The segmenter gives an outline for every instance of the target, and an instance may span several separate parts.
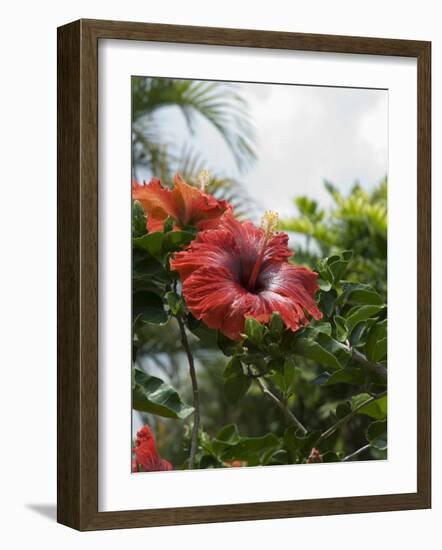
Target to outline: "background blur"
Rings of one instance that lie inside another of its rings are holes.
[[[279,211],[282,229],[288,231],[297,262],[308,264],[313,270],[319,258],[348,249],[355,251],[349,279],[370,284],[386,297],[387,194],[388,148],[388,92],[379,90],[177,80],[162,78],[132,77],[133,176],[140,182],[157,175],[165,185],[170,185],[174,174],[179,171],[189,183],[195,183],[198,172],[205,167],[214,177],[207,190],[234,203],[236,215],[258,222],[265,209]],[[227,360],[217,349],[202,346],[196,337],[192,341],[200,387],[203,429],[213,436],[219,426],[236,422],[242,436],[258,436],[268,432],[283,434],[285,423],[280,411],[267,404],[262,407],[263,397],[253,386],[238,406],[233,407],[224,399],[222,373]],[[138,366],[172,385],[187,402],[192,402],[187,364],[179,339],[178,328],[171,322],[165,327],[152,326],[144,331],[145,344],[138,358]],[[351,395],[351,388],[338,385],[316,391],[310,381],[321,373],[309,364],[302,365],[304,373],[297,382],[299,398],[290,404],[300,420],[312,429],[324,429],[335,404]],[[178,467],[186,458],[186,433],[180,422],[133,412],[133,434],[146,422],[155,430],[160,453]],[[364,429],[369,420],[361,416],[353,421],[338,437],[337,445],[350,452],[364,445]],[[360,459],[382,458],[369,449]]]

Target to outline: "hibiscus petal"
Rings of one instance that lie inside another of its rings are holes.
[[[137,432],[136,445],[133,449],[135,457],[132,463],[132,472],[138,472],[140,466],[143,472],[153,471],[172,470],[173,468],[171,464],[166,460],[162,459],[158,454],[154,437],[148,425],[146,425]]]
[[[235,339],[239,338],[238,326],[244,326],[244,315],[241,298],[249,294],[243,287],[236,282],[229,271],[225,268],[208,267],[198,269],[185,280],[183,286],[183,294],[189,309],[195,317],[203,321],[209,328],[220,329],[229,337]]]
[[[233,275],[239,276],[239,256],[235,247],[235,241],[232,234],[229,231],[225,230],[213,230],[200,232],[196,238],[186,250],[176,254],[170,263],[171,268],[179,272],[181,280],[184,282],[189,275],[199,268],[208,266],[218,268],[224,267],[230,270]]]
[[[259,275],[258,283],[261,287],[260,295],[265,299],[273,301],[277,300],[286,313],[287,319],[284,319],[287,325],[296,330],[295,325],[298,324],[304,325],[308,320],[305,315],[304,310],[308,312],[313,318],[318,320],[322,318],[322,314],[318,308],[316,303],[314,297],[318,289],[317,280],[318,275],[307,268],[286,263],[270,264]],[[286,310],[287,302],[291,305],[291,314]],[[282,300],[275,297],[276,295],[287,300]],[[280,315],[284,318],[282,310]]]
[[[164,220],[169,216],[177,220],[179,219],[179,213],[174,199],[170,190],[162,186],[159,179],[153,178],[149,184],[145,185],[132,185],[132,197],[140,202],[147,214],[147,226],[149,231],[162,231],[164,226]]]
[[[174,187],[172,191],[172,195],[179,213],[179,219],[183,225],[193,225],[201,229],[206,229],[216,227],[218,220],[224,213],[231,208],[228,202],[224,200],[218,200],[211,195],[205,193],[199,189],[188,184],[177,174],[174,179]]]

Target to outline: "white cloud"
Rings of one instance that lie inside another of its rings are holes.
[[[378,90],[263,84],[238,84],[239,88],[249,104],[251,117],[257,132],[257,161],[250,171],[243,175],[238,174],[232,155],[216,130],[200,117],[194,134],[190,137],[183,118],[177,108],[163,108],[157,115],[162,127],[170,140],[179,146],[186,144],[201,152],[207,163],[219,173],[238,177],[245,185],[249,192],[263,209],[275,209],[284,217],[296,212],[291,201],[296,195],[305,194],[317,200],[325,207],[331,201],[323,186],[323,179],[331,181],[343,192],[348,191],[357,179],[367,189],[375,185],[388,173],[388,91]]]

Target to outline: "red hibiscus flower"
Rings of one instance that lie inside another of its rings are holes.
[[[145,472],[172,470],[173,468],[172,464],[160,457],[157,451],[154,437],[151,430],[148,425],[146,425],[138,431],[137,434],[135,447],[133,448],[134,456],[132,463],[132,472],[147,471]]]
[[[287,327],[294,332],[309,323],[307,313],[315,319],[323,318],[314,298],[318,289],[317,274],[306,268],[288,263],[288,257],[292,255],[288,248],[288,236],[284,233],[273,233],[277,223],[277,215],[269,212],[263,217],[263,228],[258,228],[250,222],[241,223],[230,215],[226,215],[217,229],[200,232],[187,250],[177,253],[171,263],[172,268],[179,272],[183,285],[183,294],[189,309],[196,318],[203,320],[208,327],[220,330],[231,339],[238,340],[244,330],[245,318],[252,317],[263,323],[268,322],[273,312],[279,312]]]
[[[147,228],[149,232],[164,231],[164,221],[170,216],[175,222],[175,228],[183,228],[190,225],[202,229],[207,229],[216,226],[221,216],[231,208],[228,202],[224,200],[218,200],[201,190],[186,183],[180,176],[176,175],[174,179],[174,186],[172,190],[162,186],[159,179],[153,178],[149,184],[139,185],[135,180],[132,184],[132,197],[141,203],[147,215]],[[201,178],[203,184],[207,179],[207,175],[203,174]]]

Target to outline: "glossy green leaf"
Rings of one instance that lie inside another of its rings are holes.
[[[153,232],[133,239],[133,243],[135,247],[140,248],[148,252],[152,256],[161,262],[163,259],[163,246],[164,234],[160,232]]]
[[[259,437],[242,438],[240,442],[233,446],[226,449],[222,456],[224,460],[242,460],[249,461],[254,459],[262,453],[270,449],[277,449],[280,445],[280,440],[276,435],[269,433],[269,434]]]
[[[367,336],[365,351],[368,359],[375,362],[382,360],[386,356],[387,350],[387,319],[373,325],[370,330]]]
[[[194,234],[189,231],[172,231],[167,233],[157,232],[150,233],[133,239],[133,245],[138,248],[145,250],[155,258],[161,262],[163,262],[169,253],[182,249],[190,243],[194,238]]]
[[[321,455],[323,463],[330,463],[341,462],[341,460],[337,453],[333,451],[328,451]]]
[[[382,451],[387,449],[387,421],[378,421],[372,423],[368,426],[366,434],[367,440],[371,446],[377,449]]]
[[[135,237],[139,237],[147,232],[146,225],[146,217],[144,209],[139,201],[134,200],[132,204],[132,235]]]
[[[378,314],[383,308],[383,306],[375,305],[364,305],[364,306],[353,308],[350,313],[346,318],[346,324],[348,328],[348,332],[351,333],[355,326],[359,323],[365,321],[378,315]]]
[[[217,346],[218,338],[218,331],[210,328],[202,321],[197,319],[190,314],[188,314],[187,319],[187,326],[190,332],[196,336],[205,347],[212,348]]]
[[[335,413],[337,418],[341,419],[345,417],[349,414],[350,414],[352,410],[351,403],[347,401],[343,402],[342,402],[337,405]]]
[[[170,292],[166,293],[166,300],[168,304],[170,310],[173,315],[177,315],[183,309],[184,305],[184,304],[183,300],[181,296],[175,292]]]
[[[195,410],[182,402],[177,392],[170,386],[164,383],[161,379],[149,375],[138,369],[134,369],[132,397],[132,403],[133,409],[164,417],[179,419],[183,419],[187,417]]]
[[[384,301],[378,293],[372,289],[366,288],[362,288],[362,284],[360,287],[357,287],[350,291],[347,298],[349,302],[357,304],[366,305],[377,305],[379,306],[384,305]]]
[[[326,366],[332,369],[337,370],[341,368],[341,365],[335,356],[328,351],[315,340],[307,338],[299,337],[294,342],[292,346],[292,350],[294,354],[313,360],[321,365]]]
[[[358,386],[363,384],[365,379],[364,369],[357,367],[346,367],[342,369],[337,371],[336,371],[329,376],[325,383],[326,385],[343,384],[348,384]]]
[[[157,295],[151,292],[143,291],[133,293],[133,316],[136,317],[141,316],[144,321],[155,324],[163,324],[168,321],[169,317],[164,308],[163,300]]]
[[[255,319],[250,317],[245,320],[245,333],[250,341],[257,346],[260,346],[264,335],[265,327]]]
[[[212,441],[213,451],[218,455],[223,452],[226,448],[237,444],[241,440],[238,430],[237,426],[234,424],[229,424],[221,429],[216,436]]]
[[[232,404],[236,404],[247,392],[251,384],[251,379],[244,374],[243,368],[241,362],[235,355],[227,365],[223,374],[224,378],[224,393],[227,400]]]
[[[387,396],[385,395],[372,401],[367,405],[359,409],[358,413],[367,415],[377,420],[382,420],[386,418],[387,414]],[[352,397],[352,404],[353,408],[357,407],[370,398],[370,394],[363,393]]]
[[[284,324],[282,319],[279,313],[276,312],[272,314],[269,324],[269,331],[272,337],[275,338],[279,338],[281,335],[284,329]]]
[[[165,286],[171,282],[171,275],[160,262],[144,250],[134,248],[132,254],[132,284],[133,292],[144,291],[154,292],[159,295],[163,295],[165,290]]]
[[[335,315],[334,319],[336,331],[336,337],[338,341],[343,342],[347,339],[348,331],[348,330],[345,319],[339,315]]]

